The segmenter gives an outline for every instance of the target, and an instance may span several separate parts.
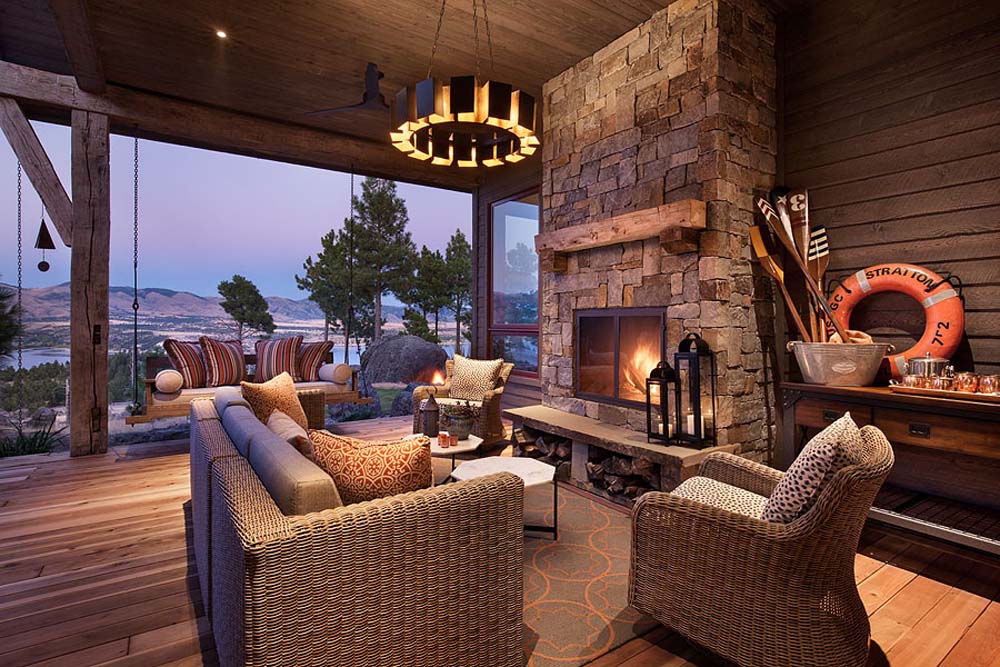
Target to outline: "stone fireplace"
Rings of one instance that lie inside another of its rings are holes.
[[[770,373],[766,351],[773,347],[773,302],[767,281],[753,276],[748,236],[754,189],[769,189],[774,181],[776,151],[774,25],[770,10],[754,1],[679,0],[577,65],[548,81],[544,88],[543,199],[540,237],[559,236],[566,252],[553,256],[541,248],[541,374],[543,405],[642,432],[645,427],[644,395],[635,388],[660,357],[669,360],[687,331],[699,332],[717,354],[718,378],[717,430],[718,445],[736,445],[741,455],[765,459],[772,439]],[[686,218],[640,238],[616,234],[670,206],[696,202],[706,212],[699,225]],[[616,232],[599,241],[605,227]]]

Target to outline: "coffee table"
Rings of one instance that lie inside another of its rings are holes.
[[[553,487],[553,525],[525,525],[525,530],[552,534],[554,540],[558,540],[558,484],[555,478],[556,467],[537,460],[525,457],[493,456],[463,462],[452,471],[451,478],[458,481],[468,480],[486,476],[500,472],[509,472],[518,476],[523,480],[525,488],[551,483]]]
[[[450,457],[453,471],[456,469],[456,455],[460,454],[473,452],[477,450],[483,442],[482,438],[470,434],[466,440],[459,440],[455,446],[450,446],[446,448],[440,447],[438,443],[438,437],[431,438],[431,456],[442,458]]]

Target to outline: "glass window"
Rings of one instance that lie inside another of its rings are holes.
[[[508,324],[519,325],[538,323],[538,261],[533,239],[538,232],[538,208],[537,194],[524,199],[507,201],[493,206],[492,253],[492,305],[491,322],[496,325]]]
[[[488,318],[490,347],[493,354],[515,364],[514,373],[537,375],[538,367],[539,274],[534,239],[539,230],[539,196],[537,192],[494,203],[491,208],[489,239],[490,246],[489,289],[490,300]]]

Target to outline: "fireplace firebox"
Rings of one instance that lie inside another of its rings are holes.
[[[649,373],[665,355],[665,310],[660,308],[619,308],[615,309],[584,309],[575,311],[575,393],[578,398],[644,409],[645,393],[645,381]]]

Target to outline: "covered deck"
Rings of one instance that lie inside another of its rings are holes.
[[[198,590],[190,533],[188,441],[177,440],[110,448],[106,454],[71,459],[67,453],[12,458],[0,461],[0,538],[4,545],[0,575],[0,663],[13,667],[23,665],[216,665],[213,641]],[[855,563],[856,579],[871,620],[873,649],[868,665],[900,667],[964,667],[996,664],[1000,657],[1000,560],[900,531],[868,525]],[[593,661],[592,667],[713,667],[725,664],[697,651],[676,634],[660,628]],[[348,423],[341,431],[370,439],[406,434],[411,428],[407,417]]]

